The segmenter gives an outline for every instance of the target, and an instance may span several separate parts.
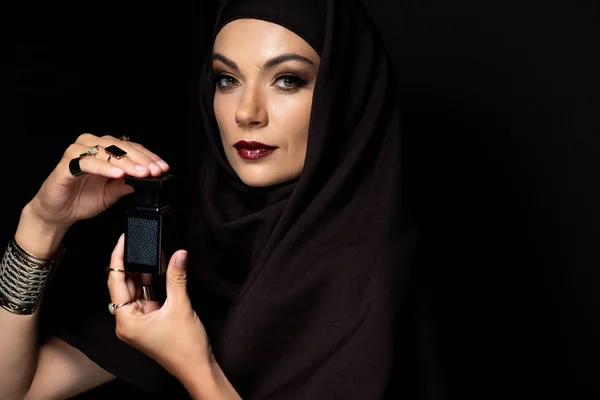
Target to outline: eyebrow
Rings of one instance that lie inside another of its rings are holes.
[[[294,53],[287,53],[273,58],[265,62],[260,68],[264,70],[272,68],[279,64],[289,61],[298,61],[307,63],[314,66],[314,62],[308,58]],[[233,61],[223,55],[219,53],[213,53],[213,61],[218,60],[222,62],[226,65],[235,70],[240,71],[238,65]]]

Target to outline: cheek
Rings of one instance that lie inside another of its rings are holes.
[[[302,94],[290,95],[283,99],[280,98],[273,101],[271,108],[271,121],[282,127],[278,131],[287,133],[285,140],[290,148],[289,150],[300,150],[299,147],[305,147],[308,138],[308,134],[312,104],[312,92],[307,92]]]
[[[213,103],[214,112],[216,120],[221,136],[223,143],[227,143],[227,132],[231,132],[231,123],[235,121],[234,117],[235,113],[235,109],[233,103],[224,96],[216,94],[214,98]]]

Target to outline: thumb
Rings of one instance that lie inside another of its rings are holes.
[[[131,186],[124,183],[124,179],[117,179],[108,182],[105,189],[106,201],[110,206],[114,205],[121,198],[134,192],[134,188]]]
[[[166,273],[166,286],[167,298],[177,303],[189,301],[187,293],[187,251],[183,250],[176,251],[171,258]]]

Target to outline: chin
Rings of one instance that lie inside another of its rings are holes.
[[[250,176],[246,176],[238,174],[243,183],[251,187],[266,187],[270,186],[275,185],[282,182],[279,180],[273,179],[273,177]]]
[[[245,185],[252,187],[265,187],[272,186],[289,181],[296,178],[298,176],[289,174],[274,176],[270,174],[261,174],[254,171],[236,171],[238,176],[242,181]]]

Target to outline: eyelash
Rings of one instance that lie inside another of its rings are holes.
[[[228,92],[232,90],[232,86],[240,86],[239,81],[231,75],[223,73],[216,73],[214,76],[214,81],[215,79],[217,89],[223,92]],[[276,78],[276,82],[277,82],[283,79],[290,79],[294,82],[295,86],[290,88],[285,88],[281,86],[277,86],[278,89],[287,92],[293,92],[298,90],[307,84],[308,82],[296,75],[287,73],[289,74],[280,75]],[[230,86],[220,84],[223,79],[232,80],[236,82]]]

